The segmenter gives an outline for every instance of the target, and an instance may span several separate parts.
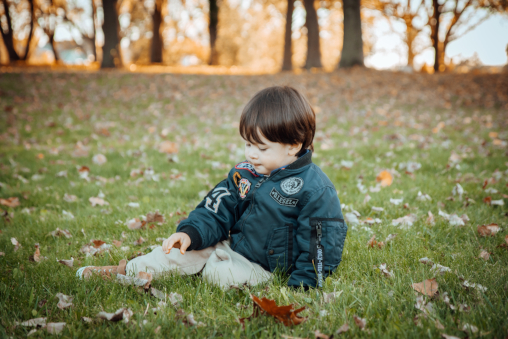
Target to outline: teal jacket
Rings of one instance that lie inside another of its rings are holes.
[[[246,161],[238,164],[230,171],[228,177],[211,190],[190,216],[179,224],[177,231],[187,233],[191,239],[189,250],[201,250],[231,237],[231,249],[269,271],[281,270],[289,274],[288,286],[320,287],[326,277],[337,268],[341,260],[347,229],[334,185],[318,166],[312,163],[312,151],[308,152],[286,167],[275,170],[268,176],[257,173],[251,164]]]

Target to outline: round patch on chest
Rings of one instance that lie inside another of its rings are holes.
[[[302,178],[296,177],[292,177],[282,181],[280,185],[281,190],[288,195],[291,195],[299,192],[303,186],[304,182]]]

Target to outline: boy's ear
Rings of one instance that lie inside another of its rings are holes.
[[[291,145],[290,146],[288,150],[288,155],[293,156],[294,156],[300,151],[302,147],[302,143],[297,144]]]

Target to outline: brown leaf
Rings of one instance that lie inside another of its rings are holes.
[[[437,283],[435,278],[431,279],[428,279],[422,282],[412,284],[412,288],[417,291],[421,293],[429,296],[432,297],[437,293],[438,289],[438,283]]]
[[[90,197],[89,200],[90,204],[91,202],[92,207],[94,207],[98,205],[100,206],[109,205],[109,203],[103,199],[98,197]]]
[[[367,246],[370,248],[378,247],[380,250],[383,246],[384,248],[384,242],[378,242],[375,240],[376,236],[374,234],[371,239],[368,241]]]
[[[156,222],[154,223],[159,223],[161,224],[165,222],[164,216],[160,214],[158,210],[156,211],[147,213],[146,220],[147,223]]]
[[[0,199],[0,204],[5,206],[15,208],[13,207],[18,207],[20,204],[19,199],[16,197],[11,197],[7,199]]]
[[[376,178],[377,182],[381,182],[381,186],[385,187],[391,185],[393,181],[393,177],[390,172],[389,172],[385,170],[383,171],[381,171]]]
[[[74,297],[65,295],[61,293],[57,293],[55,296],[59,299],[59,301],[57,305],[58,308],[62,309],[62,310],[67,308],[73,306],[72,302]]]
[[[39,245],[37,242],[35,245],[35,252],[33,256],[33,260],[36,262],[40,262],[46,258],[42,256],[41,257]]]
[[[366,325],[366,320],[365,318],[361,318],[355,315],[353,317],[355,323],[360,329],[364,330]]]
[[[349,331],[349,325],[346,323],[345,323],[335,332],[338,334],[344,333],[348,331]]]
[[[145,242],[145,238],[144,240],[140,235],[140,238],[133,243],[135,246],[140,245]]]
[[[104,244],[105,244],[105,242],[101,240],[95,239],[91,241],[93,242],[91,243],[93,243],[95,248],[98,248]]]
[[[304,310],[305,307],[295,310],[292,304],[285,306],[278,306],[274,300],[268,299],[264,297],[260,299],[255,296],[251,294],[250,296],[253,301],[253,312],[251,316],[244,318],[239,319],[240,323],[244,324],[244,321],[259,316],[259,314],[265,314],[265,313],[274,317],[281,322],[286,326],[297,325],[303,322],[308,318],[304,317],[299,317],[297,314]]]
[[[314,334],[315,336],[315,338],[326,339],[330,339],[330,336],[327,335],[322,333],[318,330],[315,330]]]
[[[489,259],[490,255],[490,253],[484,250],[482,250],[479,256],[479,258],[480,258],[486,261]]]
[[[480,236],[484,237],[489,236],[493,236],[499,232],[500,228],[496,223],[491,223],[493,224],[478,226],[477,230]]]
[[[138,229],[144,226],[147,223],[144,221],[139,221],[141,220],[137,218],[133,218],[133,219],[127,221],[126,224],[129,229],[133,230]]]
[[[174,154],[178,153],[178,146],[177,144],[166,140],[166,141],[161,142],[158,147],[160,153]]]
[[[133,314],[133,313],[130,309],[126,308],[119,308],[115,313],[99,312],[96,317],[114,322],[116,322],[122,320],[125,322],[123,323],[128,323],[130,318]]]
[[[58,262],[71,268],[73,267],[74,259],[73,260],[72,256],[70,260],[58,260],[57,258],[57,262]]]
[[[491,204],[492,198],[489,196],[488,196],[484,198],[483,201],[485,203],[490,205]]]
[[[151,273],[143,272],[138,272],[136,278],[143,279],[147,280],[147,282],[144,286],[144,289],[147,290],[150,286],[152,279],[153,278]]]
[[[112,242],[114,246],[119,247],[121,246],[122,242],[117,240],[113,240]]]

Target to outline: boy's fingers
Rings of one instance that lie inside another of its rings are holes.
[[[190,243],[189,239],[185,238],[183,239],[183,243],[180,249],[180,251],[182,255],[185,254],[186,251],[189,246],[190,246],[191,242]]]
[[[168,238],[170,239],[165,240],[164,245],[166,255],[167,254],[169,254],[171,249],[174,247],[175,240]]]

